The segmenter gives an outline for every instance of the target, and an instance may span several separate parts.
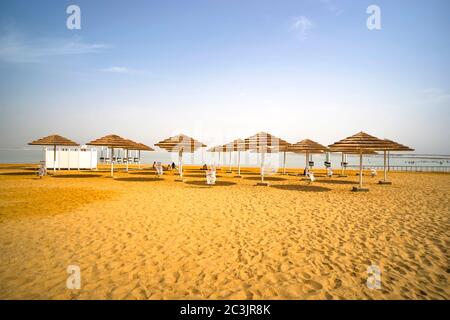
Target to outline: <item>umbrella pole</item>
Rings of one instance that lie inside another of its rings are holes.
[[[387,152],[385,149],[384,154],[384,182],[388,181],[387,180],[387,165],[386,167],[387,161]]]
[[[138,154],[138,166],[140,170],[141,168],[141,152],[139,149]]]
[[[265,154],[263,151],[261,154],[261,166],[260,171],[261,179],[261,183],[264,183],[264,176],[263,172],[264,166]]]
[[[54,145],[54,156],[53,169],[54,175],[56,172],[56,145]]]
[[[305,154],[305,176],[309,171],[309,155],[307,151]]]
[[[388,168],[389,173],[390,171],[390,151],[388,151],[387,154],[387,158]]]
[[[126,162],[126,172],[128,172],[128,167],[129,169],[128,165],[129,151],[130,150],[126,149],[126,159],[127,157]]]
[[[113,177],[113,166],[114,166],[113,164],[114,160],[113,162],[114,153],[114,149],[112,146],[111,151],[111,163],[110,161],[111,165],[111,177]]]
[[[342,152],[341,158],[341,162],[342,176],[344,176],[344,169],[345,171],[344,166],[344,153]]]
[[[238,176],[240,176],[240,151],[238,151]]]
[[[182,181],[183,175],[182,160],[182,151],[179,151],[179,172],[180,178]]]
[[[232,153],[230,150],[229,163],[229,173],[232,173]]]
[[[285,176],[286,172],[286,151],[284,151],[283,167],[283,173]]]
[[[362,188],[362,183],[363,167],[363,153],[361,148],[360,150],[360,164],[359,181],[359,186],[361,190]]]

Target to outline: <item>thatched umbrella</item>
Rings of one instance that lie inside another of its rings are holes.
[[[111,148],[111,177],[113,177],[114,169],[113,161],[114,153],[114,148],[121,148],[125,149],[134,146],[134,142],[131,141],[123,138],[117,135],[112,134],[91,141],[91,142],[87,143],[87,145],[103,146]]]
[[[56,147],[59,146],[79,146],[79,144],[75,142],[56,134],[55,135],[51,135],[28,143],[28,145],[53,146],[54,150],[54,154],[53,169],[54,173],[56,170]]]
[[[218,153],[219,157],[219,166],[220,164],[220,157],[221,153],[225,153],[226,151],[226,150],[225,146],[221,145],[219,145],[214,147],[213,147],[207,150],[207,152]]]
[[[245,144],[249,150],[254,150],[261,154],[261,165],[260,169],[261,181],[258,185],[268,186],[268,184],[264,182],[263,169],[265,157],[265,153],[273,153],[278,152],[290,144],[286,141],[264,132],[260,132],[244,140]]]
[[[290,151],[297,153],[305,153],[305,169],[306,171],[310,169],[312,169],[313,168],[309,166],[309,155],[312,154],[321,154],[327,151],[329,149],[328,148],[316,142],[309,139],[305,139],[303,140],[298,142],[290,145],[289,150]]]
[[[285,175],[286,173],[286,156],[287,152],[291,152],[290,148],[291,146],[291,144],[289,143],[286,145],[284,145],[279,148],[279,151],[282,152],[283,152],[283,167],[282,174]]]
[[[238,173],[236,177],[241,177],[240,170],[240,152],[249,150],[249,145],[246,144],[244,140],[240,139],[236,139],[236,140],[224,145],[225,149],[230,152],[230,164],[229,171],[231,174],[231,155],[233,151],[238,153]]]
[[[126,160],[127,158],[126,165],[126,171],[128,172],[129,152],[129,150],[133,150],[138,151],[139,157],[138,155],[139,161],[139,169],[140,167],[140,155],[141,151],[154,151],[154,149],[146,145],[141,143],[135,142],[129,139],[125,139],[132,144],[130,145],[132,146],[126,147],[123,148],[126,150]]]
[[[359,133],[341,140],[329,146],[332,151],[343,152],[341,151],[350,152],[358,152],[360,156],[359,187],[353,187],[353,191],[368,191],[368,189],[364,189],[362,186],[363,156],[365,151],[369,151],[386,150],[390,146],[389,142],[383,140],[363,132],[359,132]]]
[[[182,160],[182,155],[186,152],[191,153],[195,152],[198,148],[206,147],[206,145],[190,137],[183,134],[178,134],[180,135],[173,136],[159,142],[155,145],[169,152],[178,152],[179,156],[179,168],[180,180],[182,181],[183,177]]]
[[[383,180],[379,180],[379,184],[392,184],[391,182],[387,181],[387,153],[391,151],[414,151],[414,149],[396,142],[388,139],[384,139],[384,141],[388,142],[390,144],[389,149],[384,149],[384,173]]]
[[[346,157],[346,155],[359,155],[360,151],[350,150],[344,151],[346,150],[340,150],[342,151],[338,151],[342,154],[341,163],[341,167],[342,171],[340,176],[339,174],[339,177],[347,177],[347,175],[345,175],[345,168],[344,164]],[[366,155],[377,155],[378,153],[372,150],[363,150],[363,154]]]

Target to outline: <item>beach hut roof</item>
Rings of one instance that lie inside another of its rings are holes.
[[[28,145],[44,145],[63,146],[79,146],[79,144],[73,141],[59,135],[54,134],[28,143]]]
[[[303,140],[298,142],[290,145],[287,150],[290,151],[298,153],[322,153],[328,150],[328,148],[316,142],[309,139],[305,139]]]
[[[275,150],[279,151],[283,149],[283,147],[285,147],[291,145],[286,141],[270,134],[264,132],[260,132],[244,140],[245,144],[247,147],[247,149],[253,150],[257,149],[261,147],[271,147],[275,148]]]
[[[112,134],[97,139],[89,142],[86,144],[89,145],[104,146],[118,148],[129,148],[134,146],[134,142],[131,141],[123,138],[117,135]]]
[[[173,136],[159,142],[154,145],[171,152],[176,152],[174,151],[185,152],[194,152],[198,149],[202,147],[206,147],[206,145],[188,136],[183,134],[178,134],[180,135]]]
[[[384,139],[384,141],[386,141],[390,143],[391,144],[391,148],[390,146],[389,151],[413,151],[415,150],[409,147],[396,142],[388,139]]]
[[[341,150],[350,151],[355,150],[353,151],[370,150],[389,150],[390,143],[386,141],[370,135],[363,132],[359,132],[359,133],[341,140],[333,144],[329,145],[330,151],[336,151],[340,152]]]

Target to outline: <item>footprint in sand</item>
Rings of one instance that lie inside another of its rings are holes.
[[[334,284],[334,289],[337,289],[341,287],[342,285],[342,280],[338,279],[335,279]]]
[[[309,292],[313,291],[317,291],[322,289],[323,287],[319,282],[312,280],[304,280],[303,282],[306,288]]]

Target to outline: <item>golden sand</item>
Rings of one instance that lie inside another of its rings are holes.
[[[21,299],[348,299],[450,299],[450,261],[447,249],[450,245],[450,174],[392,173],[388,176],[394,185],[377,185],[378,178],[364,177],[369,193],[353,193],[349,191],[357,179],[354,175],[344,178],[319,178],[311,185],[295,176],[276,175],[271,178],[271,187],[255,187],[258,177],[255,170],[245,169],[242,180],[224,172],[218,172],[218,185],[211,187],[205,185],[204,172],[192,169],[186,171],[185,182],[176,182],[172,172],[159,179],[148,169],[117,173],[115,179],[109,178],[107,170],[98,172],[61,171],[54,177],[36,178],[32,167],[5,165],[0,167],[0,298]],[[78,265],[81,269],[81,290],[66,289],[67,265]],[[368,265],[377,264],[381,270],[381,290],[369,289],[366,285]]]

